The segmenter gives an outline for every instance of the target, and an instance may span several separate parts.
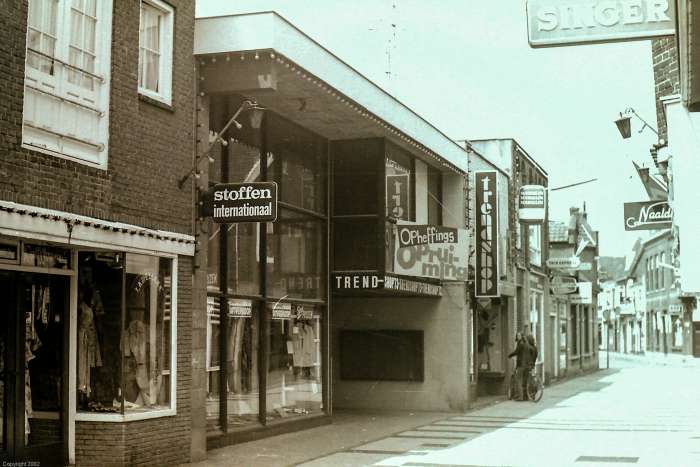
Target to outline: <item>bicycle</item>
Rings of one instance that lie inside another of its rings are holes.
[[[537,374],[534,368],[529,371],[526,389],[528,399],[534,402],[539,402],[543,396],[544,386],[541,379]],[[520,384],[519,380],[516,376],[516,369],[513,370],[507,389],[507,399],[513,400],[516,393],[516,384]]]

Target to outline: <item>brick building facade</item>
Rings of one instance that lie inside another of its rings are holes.
[[[150,335],[142,338],[148,357],[126,356],[125,321],[133,311],[131,302],[115,307],[115,317],[121,313],[123,325],[111,344],[125,354],[115,365],[124,373],[132,360],[141,365],[144,357],[158,370],[157,386],[151,374],[149,393],[141,382],[137,383],[141,407],[130,412],[123,378],[108,410],[118,413],[79,413],[105,409],[107,398],[89,407],[72,393],[55,402],[60,426],[58,451],[66,463],[81,465],[174,464],[190,460],[190,415],[193,255],[192,185],[178,186],[178,181],[192,164],[194,144],[194,68],[193,57],[194,1],[108,2],[95,7],[89,2],[78,2],[79,8],[70,9],[69,2],[57,1],[58,15],[42,2],[18,1],[4,2],[1,69],[5,78],[0,94],[0,238],[17,258],[2,265],[3,280],[39,287],[34,278],[66,276],[66,329],[60,386],[65,393],[75,382],[75,333],[82,333],[83,317],[78,301],[84,300],[83,262],[106,264],[106,255],[119,264],[125,281],[121,293],[129,302],[128,280],[139,277],[138,290],[147,282],[151,300],[139,320]],[[167,19],[158,24],[160,63],[157,92],[169,84],[168,99],[155,99],[142,91],[140,55],[144,50],[148,14]],[[84,116],[76,117],[78,134],[61,126],[75,109],[107,119],[108,132],[100,145],[79,137]],[[107,318],[96,318],[98,348],[102,345],[100,364],[90,364],[86,385],[88,398],[98,393],[110,356],[105,330],[108,326]],[[0,459],[35,458],[44,447],[31,432],[32,418],[25,427],[25,448],[19,435],[0,446]],[[79,79],[89,91],[109,86],[98,110],[60,88]],[[21,411],[32,408],[11,399],[8,390],[3,391],[11,409],[3,413],[3,432],[21,431]],[[43,267],[27,252],[36,245],[69,259],[63,271]],[[94,147],[101,164],[60,151],[72,141],[77,146]],[[85,29],[80,48],[75,37],[60,23],[68,15]],[[32,83],[29,77],[42,73],[59,84],[54,91]],[[27,108],[42,99],[49,103],[30,119]],[[151,267],[137,265],[161,261],[159,277],[148,276]],[[168,409],[163,416],[152,413],[161,395]],[[18,334],[2,336],[9,342],[29,338],[17,325]],[[58,112],[54,127],[44,124],[50,111]],[[100,56],[100,42],[111,36],[111,42],[103,45],[108,52]],[[58,145],[38,147],[42,136]],[[19,365],[8,352],[4,364]],[[176,378],[176,389],[168,394],[168,382]],[[90,41],[88,22],[97,30]],[[22,383],[6,380],[6,389]],[[75,62],[74,57],[81,54],[85,61]],[[99,317],[95,300],[90,305]],[[171,374],[172,364],[176,364],[176,375]],[[61,57],[62,46],[70,52]],[[106,316],[111,313],[105,298]],[[169,70],[165,64],[173,53]],[[34,408],[35,418],[44,416]],[[168,40],[172,49],[163,49]],[[100,72],[105,62],[110,66]]]

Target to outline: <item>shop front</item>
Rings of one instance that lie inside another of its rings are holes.
[[[0,384],[2,448],[0,458],[33,460],[51,465],[58,462],[88,464],[107,460],[93,451],[102,444],[113,445],[116,462],[131,463],[128,442],[108,436],[139,420],[171,418],[177,415],[177,310],[179,258],[193,255],[193,238],[187,235],[157,231],[18,204],[3,202],[0,211],[0,290],[4,299],[0,320]]]
[[[198,19],[195,28],[195,53],[198,65],[200,152],[207,147],[206,136],[216,142],[200,175],[201,200],[206,200],[215,184],[275,182],[278,190],[278,213],[275,221],[226,223],[203,220],[201,232],[207,239],[197,260],[206,270],[206,348],[203,372],[205,397],[192,408],[206,420],[206,444],[209,448],[331,422],[329,416],[342,398],[339,340],[341,323],[346,318],[338,290],[366,284],[368,293],[387,305],[395,299],[389,314],[403,325],[387,323],[386,330],[411,332],[400,336],[413,359],[411,378],[421,378],[423,340],[417,343],[423,320],[444,318],[430,313],[418,314],[424,303],[429,309],[446,291],[439,274],[463,274],[451,263],[469,253],[456,250],[457,242],[445,250],[447,273],[435,255],[428,267],[438,280],[407,276],[393,269],[393,228],[399,221],[464,229],[463,176],[466,165],[462,150],[433,127],[274,12]],[[260,119],[237,109],[252,108],[247,101],[265,109]],[[359,316],[370,312],[372,304],[358,302],[353,307]],[[380,318],[362,322],[354,331],[378,327]],[[416,316],[397,314],[405,303],[414,304]],[[353,348],[358,334],[344,333],[345,348]],[[422,267],[415,258],[406,256],[403,267]],[[338,271],[355,273],[335,286]],[[463,290],[457,300],[461,311],[466,303]],[[451,155],[445,159],[437,154],[444,151]],[[406,368],[395,373],[405,376]]]

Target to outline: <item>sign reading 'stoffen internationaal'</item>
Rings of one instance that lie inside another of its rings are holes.
[[[445,280],[460,281],[466,281],[468,276],[468,256],[469,250],[468,231],[464,229],[451,228],[431,225],[415,225],[400,223],[396,226],[396,249],[394,257],[394,270],[396,274]]]
[[[671,36],[675,34],[675,0],[527,0],[528,37],[531,47],[545,47],[619,41],[639,40],[660,36]]]
[[[498,208],[497,171],[476,171],[474,188],[476,204],[475,223],[475,297],[491,297],[498,296],[499,263],[498,238]]]
[[[277,184],[273,182],[253,182],[249,183],[241,183],[219,184],[215,185],[212,191],[213,212],[212,217],[213,221],[218,223],[261,222],[275,221],[277,216]]]
[[[624,208],[625,230],[629,231],[644,230],[654,230],[672,228],[673,213],[672,209],[667,201],[648,201],[642,202],[625,203]]]

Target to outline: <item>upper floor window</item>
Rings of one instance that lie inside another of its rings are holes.
[[[428,167],[428,184],[427,188],[428,200],[427,204],[428,224],[433,225],[442,225],[442,175],[440,171],[431,167]]]
[[[139,35],[139,53],[138,84],[139,92],[145,95],[170,105],[172,98],[172,61],[173,39],[173,27],[174,9],[166,3],[159,0],[142,0],[141,5],[141,11]]]
[[[22,142],[25,147],[73,159],[106,169],[108,134],[109,85],[112,0],[29,0],[26,50],[25,83]]]

